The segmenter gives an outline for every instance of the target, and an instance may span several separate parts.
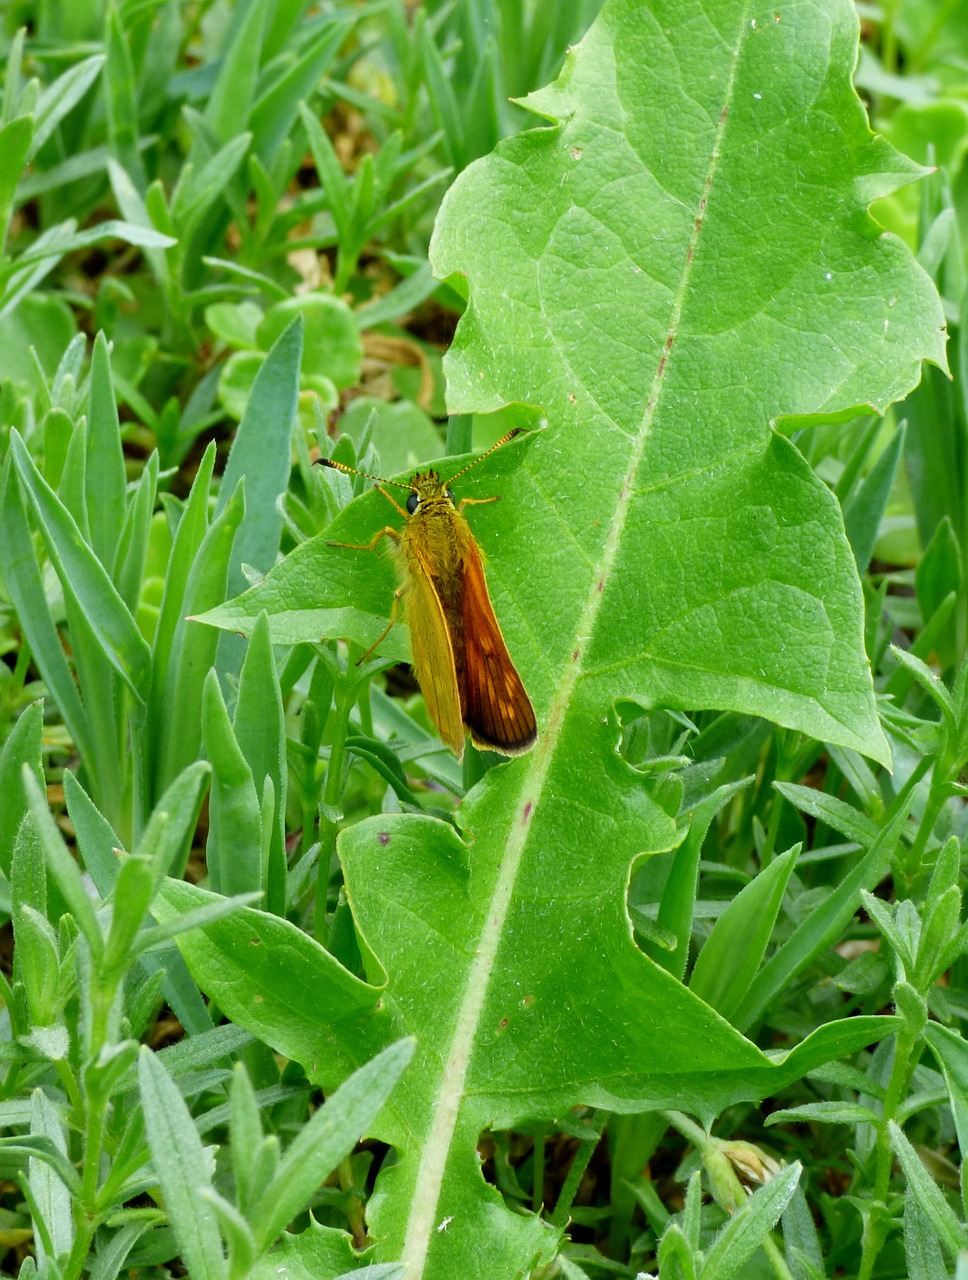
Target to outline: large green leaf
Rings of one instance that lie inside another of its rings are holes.
[[[893,401],[915,384],[923,357],[943,364],[943,318],[933,286],[898,239],[883,234],[865,212],[868,201],[917,176],[917,169],[871,135],[850,84],[858,22],[848,0],[740,4],[735,0],[611,0],[553,85],[527,100],[551,125],[511,139],[463,174],[444,201],[431,256],[437,275],[466,274],[469,303],[447,363],[450,409],[481,413],[515,401],[541,405],[551,425],[524,450],[511,446],[460,482],[461,494],[500,492],[503,502],[472,511],[502,625],[539,711],[540,740],[531,754],[492,771],[459,809],[466,845],[449,826],[414,816],[381,817],[352,828],[339,842],[350,902],[366,946],[388,976],[380,1036],[418,1035],[418,1058],[382,1117],[384,1133],[405,1155],[381,1181],[371,1214],[380,1259],[404,1259],[410,1278],[468,1275],[514,1276],[554,1250],[556,1237],[536,1219],[510,1213],[481,1177],[475,1147],[481,1129],[558,1116],[580,1101],[626,1111],[675,1105],[709,1117],[733,1099],[759,1097],[887,1029],[881,1019],[830,1024],[783,1058],[769,1058],[634,946],[625,905],[630,865],[638,853],[670,848],[673,824],[649,799],[641,778],[617,757],[610,707],[619,696],[657,707],[732,709],[762,716],[887,762],[863,646],[861,593],[838,505],[772,420],[837,421]],[[248,631],[261,608],[277,614],[277,640],[337,634],[372,640],[389,605],[392,577],[385,560],[307,542],[257,588],[207,619]],[[379,495],[367,495],[333,526],[330,539],[362,542],[392,514]],[[351,1042],[360,1062],[378,1047],[376,1024]]]

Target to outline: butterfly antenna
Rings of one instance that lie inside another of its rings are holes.
[[[412,492],[412,485],[386,479],[371,473],[366,473],[342,463],[326,457],[321,457],[315,460],[318,465],[322,465],[349,474],[371,479],[381,484],[390,484]]]
[[[484,460],[498,449],[522,433],[523,429],[519,427],[511,430],[478,457],[474,459],[447,480],[448,485]]]

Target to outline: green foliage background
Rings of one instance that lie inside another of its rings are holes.
[[[0,905],[11,921],[0,1155],[16,1192],[4,1208],[11,1273],[66,1276],[138,1274],[375,1276],[961,1276],[965,1208],[943,1164],[964,1141],[962,852],[966,695],[962,185],[968,121],[957,13],[910,4],[866,14],[857,80],[888,140],[871,133],[852,83],[859,28],[851,5],[608,2],[552,17],[550,6],[98,5],[11,8],[0,148],[5,255],[0,266],[0,563],[5,591]],[[530,430],[456,482],[460,496],[501,498],[470,513],[503,629],[539,712],[540,741],[528,756],[502,764],[469,751],[462,771],[429,731],[418,700],[388,696],[379,673],[408,654],[405,626],[359,663],[385,625],[395,578],[389,561],[331,544],[368,542],[389,516],[380,494],[312,462],[316,449],[369,473],[407,475],[432,457],[451,475],[513,424]],[[158,1053],[142,1048],[165,1002],[186,1037]],[[441,370],[437,332],[461,316]],[[119,239],[129,247],[113,260],[82,256]]]

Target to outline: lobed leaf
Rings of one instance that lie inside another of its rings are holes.
[[[468,304],[446,364],[452,413],[487,413],[515,403],[540,406],[549,429],[504,450],[461,481],[459,497],[500,495],[503,502],[472,511],[473,530],[490,557],[489,584],[509,645],[539,711],[539,742],[530,754],[491,771],[459,809],[465,844],[450,827],[417,816],[381,816],[346,830],[338,847],[370,977],[386,981],[383,1036],[417,1035],[418,1055],[382,1117],[386,1139],[405,1144],[405,1157],[382,1177],[371,1215],[378,1260],[405,1260],[411,1280],[472,1274],[484,1246],[495,1274],[523,1271],[554,1253],[558,1238],[535,1218],[511,1214],[481,1177],[475,1149],[481,1129],[558,1116],[577,1103],[630,1112],[675,1105],[709,1116],[730,1100],[755,1097],[894,1024],[885,1019],[832,1023],[782,1059],[769,1059],[634,946],[625,905],[634,857],[673,847],[674,825],[616,753],[615,700],[686,711],[713,708],[758,715],[888,764],[864,648],[862,594],[838,504],[790,441],[770,426],[843,421],[905,395],[925,358],[944,363],[943,315],[934,287],[903,244],[872,222],[865,205],[921,173],[871,134],[849,78],[857,53],[858,17],[848,0],[736,4],[731,0],[609,0],[554,84],[525,100],[548,124],[510,139],[463,173],[445,198],[430,255],[437,276],[466,275]],[[261,608],[275,617],[275,640],[340,635],[371,643],[388,611],[394,576],[384,559],[329,547],[326,541],[366,542],[389,515],[380,495],[367,495],[244,596],[207,620],[248,631]],[[753,980],[736,1015],[748,1024],[787,979],[838,937],[862,887],[882,876],[905,821],[898,815],[855,873]],[[352,1061],[373,1052],[374,1023],[343,1034]]]

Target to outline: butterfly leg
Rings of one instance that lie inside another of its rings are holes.
[[[368,544],[349,544],[333,541],[327,542],[329,546],[351,549],[370,551],[374,551],[382,538],[387,537],[396,542],[400,541],[400,533],[391,526],[386,526],[377,532]],[[397,619],[399,611],[399,600],[402,594],[403,588],[399,588],[394,594],[389,621],[387,626],[374,643],[357,661],[357,667],[366,661],[382,642],[393,626]]]
[[[340,542],[330,541],[327,545],[341,548],[371,551],[375,550],[380,540],[384,537],[389,537],[394,541],[400,541],[400,535],[397,530],[390,526],[386,526],[377,532],[368,544],[348,544]]]
[[[402,586],[394,593],[388,624],[377,639],[356,663],[357,667],[361,665],[373,654],[388,634],[397,620],[399,613],[399,602],[404,590]]]

